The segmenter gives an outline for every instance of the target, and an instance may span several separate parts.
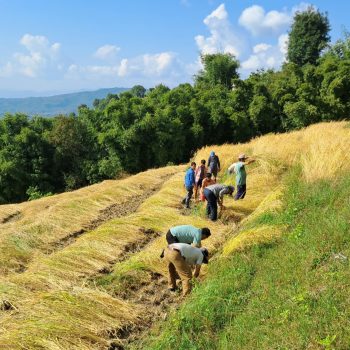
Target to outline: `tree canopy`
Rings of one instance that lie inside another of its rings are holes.
[[[302,66],[308,63],[315,64],[320,56],[322,50],[325,49],[330,39],[329,33],[330,29],[330,26],[327,15],[322,13],[310,6],[305,12],[297,12],[294,17],[294,19],[289,36],[288,52],[287,56],[289,61],[298,65]]]
[[[317,58],[310,61],[307,55],[299,62],[285,63],[280,71],[262,70],[253,73],[246,79],[241,79],[236,71],[239,64],[234,56],[220,53],[202,56],[203,68],[195,78],[195,84],[181,84],[173,89],[161,84],[147,90],[139,85],[126,92],[108,95],[103,99],[95,100],[93,109],[81,104],[76,115],[59,115],[53,118],[31,117],[22,114],[6,115],[0,119],[0,203],[15,202],[38,197],[42,195],[70,190],[106,179],[118,177],[122,172],[133,173],[168,164],[188,161],[196,149],[205,145],[244,142],[255,136],[271,132],[284,132],[322,121],[350,119],[350,38],[346,35],[322,53],[319,49],[324,45],[318,45]],[[316,11],[310,9],[304,13],[297,14],[291,34],[300,18],[315,16],[327,24],[328,20]]]

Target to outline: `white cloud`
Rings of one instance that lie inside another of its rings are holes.
[[[262,44],[258,44],[254,46],[253,51],[253,52],[257,54],[258,53],[266,51],[271,48],[271,45],[264,43],[260,43]]]
[[[241,64],[242,69],[248,71],[254,71],[258,69],[266,68],[271,69],[278,69],[285,60],[287,50],[288,34],[283,34],[278,37],[278,43],[274,46],[263,43],[258,44],[253,47],[253,54],[246,60]]]
[[[169,52],[162,52],[155,54],[146,54],[134,57],[121,59],[118,63],[106,65],[93,65],[81,66],[74,64],[69,66],[66,73],[65,78],[73,82],[74,81],[84,80],[90,82],[94,82],[98,81],[99,83],[108,84],[122,84],[126,81],[127,86],[134,84],[146,84],[146,86],[151,86],[163,82],[174,86],[174,79],[180,66],[180,62],[176,58],[176,54]]]
[[[125,59],[122,59],[119,65],[118,70],[118,75],[121,77],[123,77],[127,75],[128,71],[128,59],[124,58]]]
[[[96,58],[104,60],[108,59],[112,59],[116,57],[117,54],[120,50],[120,48],[116,46],[112,45],[104,45],[97,49],[94,55]]]
[[[163,52],[163,53],[152,55],[149,54],[143,55],[143,67],[141,69],[145,75],[152,75],[154,74],[159,75],[163,73],[167,68],[169,68],[172,63],[175,55],[169,52]]]
[[[246,61],[242,62],[241,67],[243,69],[253,71],[258,69],[261,65],[261,63],[259,59],[258,55],[251,55]]]
[[[6,65],[0,68],[0,76],[11,76],[15,74],[23,75],[27,77],[34,78],[44,72],[48,73],[48,70],[52,71],[55,70],[62,70],[63,66],[59,61],[61,44],[57,43],[50,44],[49,40],[44,36],[36,36],[29,34],[25,34],[20,40],[20,44],[28,51],[24,53],[18,52],[13,55],[13,60],[9,61]]]
[[[211,54],[219,52],[229,53],[233,54],[238,57],[240,54],[240,41],[234,32],[228,18],[228,14],[223,3],[220,6],[204,19],[204,23],[208,28],[210,32],[210,36],[206,37],[202,35],[197,35],[195,38],[196,43],[201,52],[205,54]]]
[[[278,41],[278,46],[281,53],[285,56],[287,55],[288,47],[289,38],[288,34],[283,34],[279,36]]]
[[[290,13],[285,12],[280,12],[274,10],[266,13],[263,7],[256,5],[252,6],[244,10],[239,18],[239,24],[245,28],[255,36],[261,35],[265,35],[269,34],[278,33],[286,29],[291,22],[292,18]]]

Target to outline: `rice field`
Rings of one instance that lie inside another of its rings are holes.
[[[245,153],[257,160],[248,167],[247,197],[242,201],[237,202],[225,197],[225,207],[216,223],[212,223],[205,218],[203,205],[198,205],[189,211],[183,209],[180,202],[185,193],[183,186],[185,165],[150,170],[122,180],[111,180],[79,190],[20,204],[0,206],[0,349],[44,349],[55,350],[78,349],[122,349],[139,336],[145,336],[145,330],[158,320],[166,319],[170,310],[182,302],[180,295],[170,295],[166,288],[166,266],[159,256],[166,243],[164,236],[170,227],[181,224],[190,224],[200,227],[209,227],[213,234],[205,243],[214,259],[229,256],[254,244],[272,240],[283,234],[283,227],[262,226],[257,229],[249,229],[249,222],[262,212],[280,209],[280,197],[283,192],[282,180],[288,168],[298,165],[306,182],[324,179],[331,181],[340,172],[349,170],[348,153],[350,146],[350,129],[346,122],[319,124],[287,134],[263,136],[245,144],[214,146],[205,147],[197,152],[195,160],[207,159],[212,149],[220,156],[222,168],[218,179],[228,184],[234,184],[234,177],[224,172],[240,153]],[[199,279],[205,278],[205,268]]]

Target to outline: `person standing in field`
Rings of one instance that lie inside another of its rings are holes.
[[[182,204],[186,204],[186,208],[190,208],[190,201],[192,197],[193,193],[193,189],[195,185],[195,175],[196,163],[194,162],[192,162],[190,167],[186,172],[185,176],[184,183],[187,193],[186,197],[182,200]]]
[[[214,184],[215,184],[215,180],[212,179],[212,174],[208,172],[206,175],[205,179],[203,180],[202,185],[200,192],[200,200],[204,202],[205,201],[204,190],[207,186]]]
[[[200,189],[202,185],[203,180],[205,177],[206,172],[207,174],[207,169],[205,164],[206,162],[203,158],[201,161],[201,165],[196,168],[195,175],[195,187],[194,196],[195,200],[197,200],[198,192]]]
[[[232,195],[234,191],[234,187],[221,184],[212,184],[214,185],[207,186],[204,190],[204,194],[207,201],[207,205],[206,212],[207,216],[213,221],[217,221],[217,209],[219,203],[220,208],[224,210],[223,201],[223,196],[227,194],[228,195],[232,196]]]
[[[234,198],[235,200],[239,200],[244,198],[246,194],[246,180],[247,176],[245,166],[254,162],[256,161],[253,159],[249,159],[249,157],[244,154],[240,154],[238,158],[238,162],[232,164],[228,169],[229,174],[235,173],[236,175],[236,182],[237,190],[236,194]]]
[[[172,243],[165,249],[164,256],[168,264],[168,270],[169,274],[168,279],[168,288],[171,292],[176,290],[176,279],[178,274],[181,278],[183,290],[182,291],[183,297],[190,293],[192,287],[191,283],[192,275],[192,266],[195,266],[193,277],[198,278],[202,264],[208,264],[209,256],[208,250],[205,248],[197,248],[185,243]]]
[[[215,153],[214,151],[211,151],[208,161],[208,171],[212,174],[215,181],[216,181],[217,175],[217,174],[220,170],[220,162],[219,158]]]

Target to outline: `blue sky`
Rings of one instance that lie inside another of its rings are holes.
[[[213,0],[36,0],[0,0],[0,97],[31,95],[41,95],[116,86],[127,88],[139,83],[149,88],[160,82],[172,87],[184,82],[192,82],[192,77],[200,68],[199,53],[228,52],[234,53],[241,62],[240,74],[244,77],[259,68],[279,68],[285,57],[287,33],[295,11],[305,9],[310,2],[285,0],[281,1]],[[331,28],[332,42],[341,37],[344,28],[350,30],[348,15],[350,11],[350,1],[315,0],[312,4],[322,12],[328,12]]]

